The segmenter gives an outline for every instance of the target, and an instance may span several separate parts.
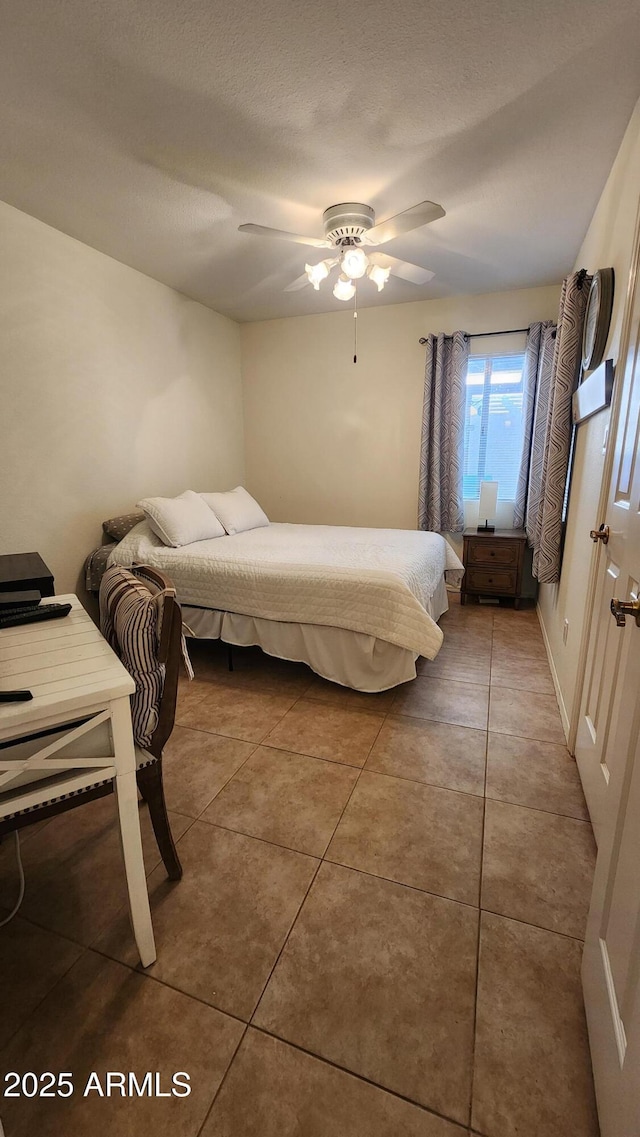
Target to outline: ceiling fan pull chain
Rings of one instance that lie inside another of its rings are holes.
[[[357,285],[354,294],[354,355],[353,360],[354,364],[357,363],[357,318],[358,314],[357,309]]]

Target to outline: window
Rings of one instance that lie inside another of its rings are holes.
[[[523,424],[522,417],[524,352],[470,357],[467,370],[464,433],[463,498],[477,501],[480,493],[480,482],[485,479],[498,481],[500,500],[515,500],[523,440]]]

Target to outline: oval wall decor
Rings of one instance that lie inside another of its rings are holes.
[[[612,313],[614,290],[614,269],[610,267],[599,270],[594,274],[590,288],[585,317],[582,346],[582,367],[584,371],[591,371],[598,367],[604,356]]]

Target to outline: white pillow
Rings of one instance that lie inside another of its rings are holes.
[[[221,493],[204,493],[200,495],[202,499],[222,524],[228,535],[240,533],[249,530],[269,525],[269,520],[264,512],[255,500],[242,486],[238,486],[234,490]]]
[[[190,489],[175,498],[152,497],[144,499],[137,503],[137,508],[143,510],[154,533],[168,546],[176,547],[224,535],[225,531],[215,514],[207,506],[200,495]]]

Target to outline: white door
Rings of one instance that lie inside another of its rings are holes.
[[[595,598],[581,709],[575,745],[575,755],[596,840],[599,846],[606,810],[606,802],[612,774],[609,764],[612,752],[610,735],[613,724],[613,706],[616,683],[621,669],[621,657],[626,643],[611,615],[611,601],[615,598],[624,599],[625,582],[621,578],[626,533],[627,509],[621,517],[609,525],[609,543],[600,547]],[[623,511],[620,504],[612,503],[608,521],[611,513]]]
[[[612,779],[611,761],[615,761],[618,748],[612,745],[611,734],[615,726],[613,711],[616,688],[622,674],[622,656],[626,649],[626,642],[611,615],[611,600],[627,598],[628,583],[625,574],[633,576],[632,565],[638,562],[633,551],[634,535],[637,542],[637,516],[634,512],[633,484],[640,394],[637,378],[638,328],[640,317],[640,283],[638,276],[640,257],[640,215],[639,211],[633,250],[629,292],[622,335],[622,349],[626,354],[617,363],[614,398],[609,445],[613,452],[605,521],[609,531],[609,542],[599,544],[588,648],[575,743],[575,754],[596,840],[599,846],[607,808],[606,803]]]
[[[640,630],[633,612],[627,613],[625,627],[619,626],[608,608],[614,597],[631,607],[640,597],[640,280],[634,279],[630,302],[626,356],[617,366],[620,402],[615,426],[613,467],[605,522],[610,526],[610,543],[602,548],[597,607],[594,616],[579,735],[580,769],[598,840],[598,858],[584,951],[583,984],[602,1137],[640,1137]],[[585,728],[591,737],[591,754],[585,740]]]
[[[575,754],[596,839],[599,845],[607,808],[606,804],[612,773],[610,762],[617,752],[611,737],[616,724],[613,711],[616,688],[622,674],[622,656],[626,652],[627,642],[611,615],[611,603],[614,598],[625,599],[629,588],[629,572],[633,579],[632,562],[638,565],[634,553],[634,534],[637,540],[637,515],[635,511],[633,481],[640,392],[636,374],[637,363],[640,287],[637,282],[634,289],[630,336],[626,362],[621,360],[616,370],[616,382],[622,385],[622,399],[614,437],[609,438],[609,445],[614,447],[613,466],[606,515],[609,536],[607,544],[600,544],[588,651],[575,747]]]

